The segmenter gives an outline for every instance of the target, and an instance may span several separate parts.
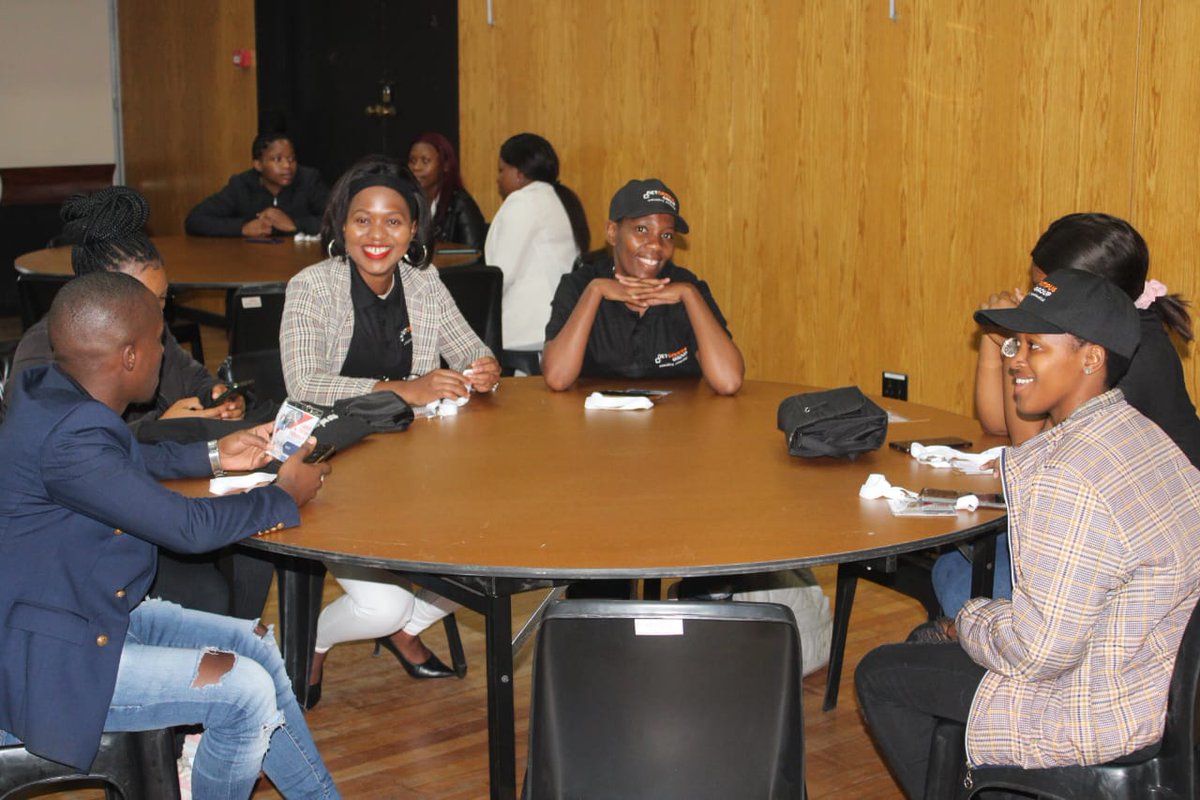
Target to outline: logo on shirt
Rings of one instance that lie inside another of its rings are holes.
[[[412,327],[410,323],[401,333],[399,341],[402,347],[406,347],[410,345],[413,340]]]
[[[667,353],[661,353],[655,356],[654,362],[658,368],[670,368],[678,366],[688,361],[689,357],[689,350],[686,345],[675,351]]]
[[[662,203],[669,207],[672,213],[678,212],[678,202],[673,196],[664,191],[656,189],[650,189],[643,193],[643,200],[650,202]]]

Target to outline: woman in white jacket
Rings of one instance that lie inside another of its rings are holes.
[[[588,249],[590,237],[582,205],[575,193],[558,181],[559,165],[558,157],[549,142],[536,134],[522,133],[509,138],[500,148],[497,183],[504,202],[491,223],[484,247],[486,263],[500,268],[504,274],[502,309],[502,334],[505,351],[540,351],[543,347],[551,300],[562,275],[570,271],[576,257]]]

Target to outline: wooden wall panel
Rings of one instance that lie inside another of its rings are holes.
[[[150,229],[155,235],[182,234],[185,215],[196,202],[223,187],[231,174],[250,167],[250,144],[257,131],[257,94],[255,69],[238,69],[231,63],[234,49],[255,48],[254,4],[248,0],[211,0],[199,3],[186,0],[119,0],[118,5],[126,182],[146,194],[151,206]]]
[[[1162,0],[1146,0],[1145,6],[1137,99],[1132,221],[1146,239],[1151,253],[1150,275],[1193,301],[1192,314],[1200,310],[1200,276],[1197,269],[1197,244],[1200,240],[1200,138],[1200,47],[1200,4]],[[1200,384],[1200,365],[1192,352],[1194,348],[1184,350],[1185,373],[1193,400]]]
[[[677,260],[708,279],[746,355],[749,376],[825,385],[855,382],[875,393],[882,368],[909,372],[912,399],[968,412],[974,361],[972,311],[992,290],[1024,283],[1030,247],[1049,220],[1068,211],[1096,209],[1129,215],[1139,6],[1119,0],[899,1],[899,20],[889,20],[887,0],[850,4],[840,0],[722,0],[662,3],[614,0],[577,3],[495,0],[496,26],[487,26],[483,2],[460,5],[460,70],[462,158],[466,180],[489,217],[500,204],[490,181],[502,139],[520,130],[533,130],[553,141],[563,163],[562,180],[580,192],[596,237],[613,191],[628,178],[658,175],[678,192],[693,231]]]

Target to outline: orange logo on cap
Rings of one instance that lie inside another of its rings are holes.
[[[643,200],[651,202],[662,202],[668,205],[673,211],[678,209],[678,205],[676,199],[669,194],[663,191],[655,189],[651,189],[646,191],[643,195]]]

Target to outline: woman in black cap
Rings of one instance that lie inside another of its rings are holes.
[[[580,376],[639,378],[703,377],[717,394],[732,395],[740,389],[744,375],[743,357],[729,334],[725,320],[706,283],[672,262],[676,233],[688,233],[689,227],[681,215],[676,195],[658,179],[631,180],[614,195],[610,207],[605,239],[612,248],[612,257],[589,263],[562,278],[554,297],[546,333],[543,372],[547,385],[556,391],[568,388]]]
[[[1144,748],[1160,739],[1175,655],[1200,593],[1200,474],[1161,429],[1126,402],[1117,385],[1139,343],[1139,319],[1132,301],[1110,281],[1079,269],[1062,269],[1038,283],[1016,308],[977,311],[975,321],[1014,332],[1018,342],[1010,361],[1016,408],[1026,416],[1046,416],[1052,426],[1022,445],[1004,450],[999,467],[1008,504],[1014,581],[1011,599],[972,598],[947,629],[952,642],[885,645],[867,654],[856,671],[856,686],[866,721],[886,762],[908,797],[923,796],[932,730],[939,718],[965,722],[967,765],[1014,765],[1029,768],[1102,763]]]

